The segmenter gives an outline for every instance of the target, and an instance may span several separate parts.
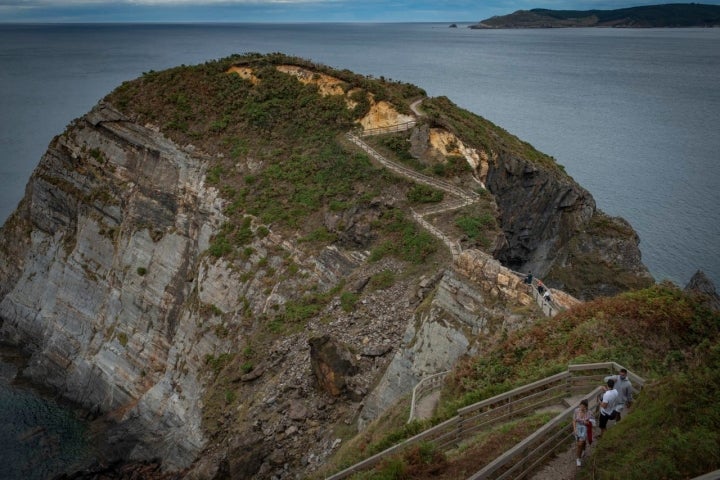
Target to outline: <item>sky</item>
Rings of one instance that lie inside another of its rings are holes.
[[[448,0],[229,0],[0,0],[0,23],[66,23],[129,22],[173,23],[196,22],[243,22],[282,23],[315,22],[455,22],[474,23],[495,15],[505,15],[521,9],[543,8],[569,10],[610,9],[665,3],[692,3],[681,0]],[[702,0],[696,3],[720,5],[720,0]]]

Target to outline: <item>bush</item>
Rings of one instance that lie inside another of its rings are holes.
[[[372,276],[369,283],[370,287],[375,290],[385,289],[393,285],[395,281],[395,274],[390,270],[386,269]]]
[[[486,230],[495,226],[495,220],[491,215],[486,213],[480,216],[462,216],[456,220],[456,224],[470,239],[477,240],[483,238],[483,235]]]
[[[442,201],[444,197],[444,192],[441,191],[422,184],[415,184],[409,191],[407,194],[407,198],[412,202],[421,203],[437,203]]]
[[[344,312],[348,312],[352,311],[359,298],[358,294],[351,292],[343,292],[340,297],[341,306]]]

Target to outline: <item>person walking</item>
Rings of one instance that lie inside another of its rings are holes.
[[[549,289],[545,289],[545,291],[543,295],[543,300],[546,302],[551,303],[552,301],[551,294]]]
[[[593,414],[589,411],[587,399],[583,399],[575,410],[573,417],[573,431],[576,441],[576,465],[579,467],[583,465],[581,459],[584,455],[587,445],[592,444],[592,427],[595,422]]]
[[[611,378],[606,381],[607,388],[602,397],[600,405],[600,419],[599,421],[600,433],[596,438],[601,438],[607,428],[608,421],[614,417],[614,409],[618,395],[617,391],[614,387],[615,381]]]
[[[615,413],[614,419],[618,422],[621,420],[621,413],[625,407],[630,408],[633,401],[633,389],[631,381],[628,378],[628,373],[625,368],[621,368],[618,375],[612,375],[605,378],[605,381],[612,379],[615,383],[615,389],[617,390],[618,394],[614,409]]]

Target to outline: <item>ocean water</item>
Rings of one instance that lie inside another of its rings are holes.
[[[23,360],[17,351],[0,346],[0,480],[45,480],[70,470],[79,469],[92,463],[94,459],[93,450],[88,441],[88,425],[80,419],[74,411],[59,404],[54,400],[17,381],[18,370],[22,367]]]
[[[481,31],[441,24],[265,24],[191,25],[0,25],[0,222],[4,222],[22,197],[26,182],[53,136],[61,133],[71,120],[83,114],[114,87],[147,71],[194,64],[242,52],[284,52],[341,69],[413,83],[425,89],[430,96],[446,96],[458,105],[488,119],[555,158],[583,186],[591,192],[603,212],[626,218],[640,235],[643,260],[657,280],[668,279],[683,287],[697,269],[702,269],[720,287],[720,29],[574,29]],[[16,439],[28,429],[0,435],[0,452]],[[12,397],[28,406],[40,398],[23,389],[21,397]],[[5,388],[0,374],[0,400],[18,392],[13,388]],[[84,434],[73,427],[75,441],[81,442]]]

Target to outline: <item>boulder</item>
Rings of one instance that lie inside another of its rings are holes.
[[[338,396],[345,390],[346,384],[346,377],[355,375],[358,371],[357,366],[353,363],[352,356],[348,349],[327,335],[322,336],[309,339],[312,370],[317,380],[319,387],[333,396]]]

